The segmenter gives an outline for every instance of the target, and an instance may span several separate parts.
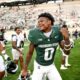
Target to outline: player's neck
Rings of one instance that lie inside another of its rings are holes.
[[[21,33],[16,33],[18,35]]]
[[[51,31],[52,29],[52,27],[47,28],[49,29],[44,30],[44,33],[47,33]]]

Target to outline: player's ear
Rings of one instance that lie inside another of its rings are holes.
[[[52,24],[51,20],[48,20],[48,24]]]

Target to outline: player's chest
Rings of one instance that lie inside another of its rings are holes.
[[[49,37],[45,37],[47,36],[43,35],[38,38],[37,39],[38,44],[47,44],[58,43],[59,39],[59,35],[55,34],[56,35],[52,35]]]
[[[16,41],[19,42],[21,41],[21,36],[17,35],[16,37]]]

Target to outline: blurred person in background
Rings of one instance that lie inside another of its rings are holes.
[[[62,48],[60,48],[62,55],[61,65],[60,69],[64,69],[63,70],[68,68],[66,67],[72,66],[68,63],[68,59],[69,57],[70,51],[66,54],[64,52]],[[61,26],[63,27],[61,28],[64,28],[68,31],[67,25],[65,24]],[[68,44],[66,47],[71,46],[72,42],[71,44],[71,41],[69,46]],[[65,41],[63,38],[63,43],[64,45]],[[70,50],[72,48],[70,47],[71,48],[67,49],[65,50]]]
[[[21,32],[22,32],[20,27],[16,27],[15,30],[15,34],[12,35],[12,54],[14,62],[17,64],[18,67],[18,62],[20,59],[20,65],[22,70],[23,64],[23,56],[22,52],[23,44],[24,40],[23,42],[24,39],[23,36]]]
[[[5,47],[4,40],[5,40],[4,37],[5,30],[1,28],[0,31],[0,80],[2,80],[3,76],[4,78],[5,72],[5,63],[3,62],[7,61],[11,60],[9,59],[11,58],[7,55]],[[4,61],[4,60],[5,60],[5,61]]]

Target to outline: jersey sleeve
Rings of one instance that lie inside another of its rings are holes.
[[[35,34],[36,35],[35,33],[34,35],[34,31],[30,30],[29,32],[28,39],[31,43],[36,44]]]
[[[12,41],[16,41],[17,39],[16,35],[12,35]]]
[[[63,36],[60,31],[61,26],[60,28],[59,24],[55,24],[54,26],[56,30],[57,34],[58,32],[59,37],[58,41],[61,42],[63,40]]]

